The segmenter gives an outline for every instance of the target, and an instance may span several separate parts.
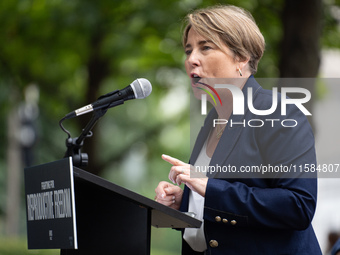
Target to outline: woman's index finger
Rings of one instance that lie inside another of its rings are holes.
[[[185,165],[187,164],[177,159],[167,155],[163,154],[162,157],[162,159],[166,161],[175,166],[178,166]]]

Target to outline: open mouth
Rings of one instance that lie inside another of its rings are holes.
[[[192,82],[193,84],[197,85],[197,84],[201,78],[201,77],[196,74],[192,74],[191,76]]]

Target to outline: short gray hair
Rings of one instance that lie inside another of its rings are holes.
[[[258,63],[262,56],[265,48],[265,41],[263,36],[255,22],[253,16],[247,11],[239,7],[228,5],[220,5],[196,10],[186,16],[186,26],[183,35],[183,46],[185,46],[187,42],[189,30],[192,28],[199,34],[205,38],[209,38],[220,50],[223,42],[233,53],[235,58],[238,58],[241,62],[249,58],[249,65],[251,73],[256,74]]]

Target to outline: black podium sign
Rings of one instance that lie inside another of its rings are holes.
[[[150,255],[151,226],[158,228],[199,228],[202,222],[177,210],[168,207],[148,198],[110,182],[100,177],[73,166],[71,158],[65,159],[25,169],[25,184],[27,208],[28,249],[61,249],[61,255],[92,255],[127,254]]]
[[[72,157],[54,162],[37,166],[25,168],[25,191],[26,205],[27,227],[28,249],[78,249],[75,206],[74,186]]]

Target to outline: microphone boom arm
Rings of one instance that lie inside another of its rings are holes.
[[[91,131],[100,118],[107,112],[108,108],[122,104],[124,104],[124,100],[123,99],[114,102],[106,107],[94,111],[92,116],[90,120],[79,136],[75,138],[71,138],[69,133],[68,132],[69,136],[66,140],[67,151],[66,152],[64,156],[64,158],[69,157],[71,156],[73,161],[73,165],[79,167],[83,166],[84,167],[88,165],[88,157],[87,153],[83,153],[82,154],[81,149],[84,143],[85,138],[91,137],[92,136],[92,132]]]

